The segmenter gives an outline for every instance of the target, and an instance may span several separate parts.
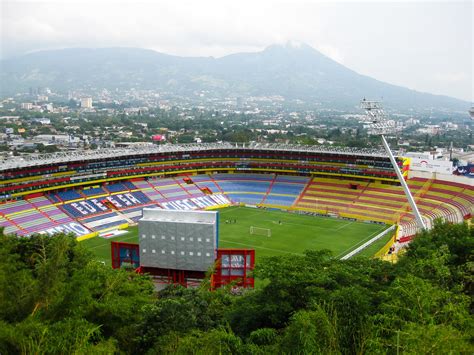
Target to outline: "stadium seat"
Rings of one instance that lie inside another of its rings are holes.
[[[57,192],[57,196],[63,201],[67,201],[80,199],[84,197],[81,194],[74,190],[66,190],[68,191],[63,191]]]
[[[91,188],[82,190],[82,193],[87,196],[90,197],[108,194],[103,188],[99,187],[93,187],[95,188]]]
[[[105,186],[105,187],[108,191],[112,193],[115,192],[123,192],[128,190],[128,188],[121,183],[113,183]]]

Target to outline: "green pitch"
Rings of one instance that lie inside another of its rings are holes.
[[[256,250],[256,261],[265,256],[271,256],[287,254],[301,255],[306,250],[316,250],[327,249],[332,251],[335,257],[341,257],[382,231],[389,226],[365,223],[325,217],[303,215],[279,211],[240,207],[230,207],[220,210],[219,237],[219,248],[247,248]],[[105,239],[98,237],[81,242],[95,254],[98,259],[110,265],[110,241],[117,241],[138,243],[138,227],[130,227],[127,234],[109,239]],[[364,251],[360,255],[371,256],[387,242],[391,233]],[[250,226],[271,230],[271,237],[260,235],[250,235]],[[237,223],[225,223],[233,220]]]

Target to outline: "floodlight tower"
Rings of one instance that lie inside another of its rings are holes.
[[[382,140],[383,145],[388,155],[392,165],[397,175],[399,181],[402,186],[418,225],[422,229],[426,229],[426,225],[421,215],[405,180],[386,140],[384,134],[392,133],[395,129],[395,126],[393,122],[387,120],[383,108],[379,102],[375,101],[369,101],[364,98],[361,102],[361,106],[366,112],[366,117],[364,121],[368,122],[369,134],[380,135]]]

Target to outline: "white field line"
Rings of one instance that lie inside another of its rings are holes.
[[[360,245],[364,243],[372,238],[383,230],[385,229],[385,226],[371,234],[366,238],[358,242],[354,245],[351,246],[341,253],[336,256],[336,258],[339,258],[344,255],[348,253],[356,248]]]
[[[348,222],[348,223],[341,226],[335,229],[335,231],[338,231],[348,226],[353,224],[352,220],[351,222]]]

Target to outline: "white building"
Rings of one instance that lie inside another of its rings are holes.
[[[408,152],[404,154],[405,157],[410,158],[410,170],[415,171],[419,171],[432,173],[436,173],[451,174],[453,170],[453,163],[446,159],[435,159],[435,155],[429,152]]]
[[[43,125],[47,125],[51,124],[51,120],[48,118],[44,118],[45,117],[41,118],[36,118],[32,121],[39,123]]]
[[[32,103],[22,103],[21,106],[22,109],[31,110],[33,106]]]
[[[431,135],[435,135],[439,133],[440,133],[441,127],[438,125],[426,125],[426,126],[417,130],[419,133]]]
[[[93,107],[92,104],[92,98],[88,97],[90,98],[82,98],[81,101],[81,108],[87,108],[89,109]]]

